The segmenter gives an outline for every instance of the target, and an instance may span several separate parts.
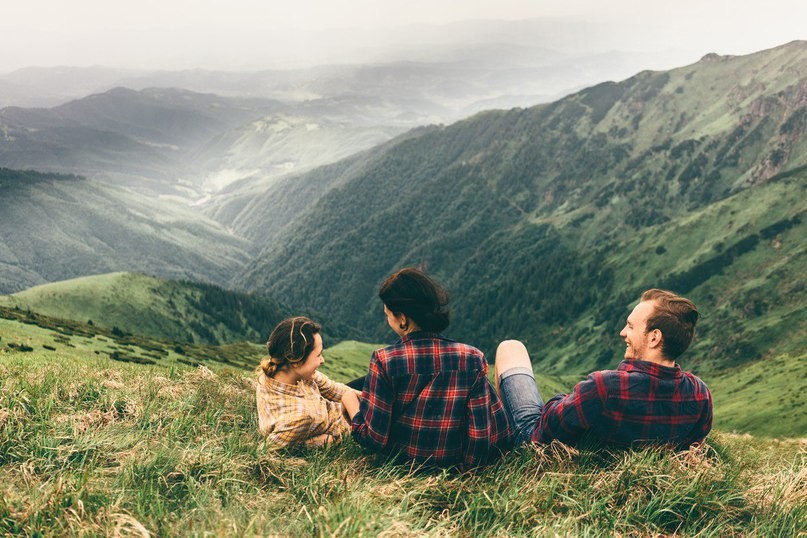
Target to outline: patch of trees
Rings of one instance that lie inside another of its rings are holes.
[[[21,352],[31,352],[33,351],[33,347],[23,344],[19,344],[10,342],[6,345],[11,349]]]
[[[455,310],[459,337],[491,350],[504,338],[522,338],[526,335],[538,336],[558,327],[575,322],[593,305],[604,300],[611,292],[614,276],[612,272],[604,268],[600,257],[592,256],[582,259],[573,249],[569,248],[554,230],[546,226],[533,226],[507,241],[492,241],[477,263],[467,265],[464,271],[452,281],[458,284],[463,283],[466,288],[458,290]]]
[[[619,84],[612,82],[605,82],[584,90],[581,93],[581,101],[591,108],[591,120],[593,124],[599,123],[613,106],[625,96],[625,88],[623,84]]]
[[[679,273],[674,273],[664,280],[661,287],[675,290],[681,293],[686,293],[707,281],[714,276],[722,274],[724,269],[733,263],[735,259],[752,250],[759,244],[760,239],[771,239],[780,234],[801,223],[800,214],[791,218],[778,221],[764,228],[757,233],[746,236],[736,243],[725,249],[716,256],[697,264],[686,271]]]
[[[121,351],[114,351],[109,353],[109,357],[113,360],[121,362],[126,362],[151,365],[156,364],[154,360],[147,358],[131,354]]]
[[[719,254],[693,266],[688,270],[679,273],[675,273],[663,280],[661,287],[665,289],[670,289],[685,294],[714,276],[722,274],[724,269],[733,263],[734,259],[754,249],[759,242],[760,237],[757,233],[745,237]]]
[[[807,107],[801,107],[791,114],[785,122],[783,122],[779,129],[780,134],[785,135],[795,134],[796,135],[802,134],[807,128]]]
[[[182,284],[198,291],[198,294],[189,294],[188,301],[193,308],[205,316],[201,319],[190,322],[190,329],[204,342],[215,344],[220,343],[212,329],[221,324],[235,335],[241,335],[247,339],[260,340],[282,319],[287,315],[287,310],[276,302],[261,296],[232,292],[211,284],[186,281]]]
[[[724,269],[733,263],[736,258],[754,249],[761,239],[772,239],[777,235],[801,223],[801,215],[796,215],[791,218],[778,221],[764,228],[755,234],[748,235],[733,245],[724,249],[715,256],[695,265],[688,270],[673,274],[664,281],[661,287],[675,290],[681,293],[686,293],[715,276],[723,273]]]

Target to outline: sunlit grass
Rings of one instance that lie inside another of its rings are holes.
[[[7,353],[0,356],[0,532],[10,535],[205,535],[430,536],[679,535],[684,536],[795,535],[806,526],[807,470],[804,441],[780,441],[716,433],[705,449],[676,455],[666,450],[613,451],[591,448],[578,450],[559,445],[521,448],[485,470],[463,474],[398,465],[363,451],[351,442],[315,451],[273,451],[257,433],[253,375],[237,370],[119,364],[102,358],[43,357],[43,353]]]

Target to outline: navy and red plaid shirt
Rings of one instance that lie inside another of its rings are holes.
[[[622,361],[616,370],[594,372],[574,387],[572,394],[555,396],[546,403],[532,436],[534,442],[549,443],[553,438],[572,445],[585,431],[606,442],[619,445],[642,444],[661,444],[684,448],[703,440],[712,428],[712,401],[710,391],[704,382],[693,374],[682,371],[678,365],[668,367],[642,360]]]
[[[409,459],[441,466],[458,465],[471,468],[490,461],[512,445],[511,429],[501,401],[487,378],[488,367],[482,352],[476,348],[444,338],[432,333],[418,332],[406,336],[395,345],[374,352],[364,386],[359,409],[352,422],[352,435],[359,444],[372,450],[383,452],[396,452]]]

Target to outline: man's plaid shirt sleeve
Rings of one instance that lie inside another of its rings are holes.
[[[537,442],[548,443],[554,438],[566,443],[574,443],[602,414],[607,391],[602,376],[596,371],[577,384],[570,395],[559,395],[552,398],[545,404],[542,415],[533,434],[533,440]]]

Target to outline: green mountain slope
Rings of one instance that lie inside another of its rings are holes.
[[[247,261],[247,242],[234,236],[217,223],[201,215],[185,204],[165,199],[154,199],[131,191],[76,177],[5,169],[0,168],[0,293],[16,292],[34,285],[86,275],[124,270],[148,272],[166,277],[223,283]]]
[[[215,344],[244,341],[263,342],[275,324],[288,315],[286,308],[266,298],[227,291],[216,286],[186,281],[170,281],[140,274],[124,273],[113,273],[47,284],[35,287],[10,296],[0,296],[0,304],[32,311],[54,317],[83,321],[92,320],[96,324],[110,329],[115,327],[124,332],[176,341]]]
[[[803,170],[777,179],[777,174],[797,170],[807,162],[807,42],[797,42],[744,57],[706,57],[696,64],[667,72],[645,72],[620,83],[604,83],[543,107],[482,114],[451,126],[422,129],[386,147],[362,165],[347,167],[334,188],[277,234],[277,239],[234,283],[322,311],[324,316],[361,327],[366,338],[375,339],[387,332],[375,293],[384,276],[403,265],[421,264],[454,292],[455,316],[450,333],[492,351],[501,338],[515,337],[527,340],[540,367],[548,372],[576,372],[617,363],[622,345],[617,336],[628,308],[646,287],[666,286],[691,296],[705,313],[701,339],[687,360],[690,367],[713,368],[772,355],[778,345],[804,349],[804,318],[797,307],[806,301],[798,280],[804,272],[802,203],[807,176]],[[777,331],[771,344],[762,347],[764,327],[775,326],[778,319],[794,325],[796,334]],[[721,338],[718,331],[731,326],[732,335]]]
[[[807,218],[802,201],[807,184],[807,169],[745,191],[672,220],[629,233],[619,240],[605,240],[595,248],[576,250],[573,225],[558,229],[545,224],[521,224],[499,242],[485,243],[452,282],[479,282],[464,294],[457,294],[455,322],[467,338],[481,338],[491,348],[499,338],[519,338],[525,341],[545,371],[581,371],[610,366],[621,359],[623,343],[618,334],[642,291],[651,287],[670,288],[693,299],[703,314],[695,343],[683,359],[688,369],[717,369],[783,353],[803,352],[807,347],[807,317],[803,276],[807,270]]]
[[[67,359],[86,363],[102,361],[107,366],[124,363],[171,368],[183,365],[217,368],[225,367],[249,371],[259,364],[261,354],[265,352],[265,347],[244,342],[219,346],[181,343],[139,335],[126,334],[94,324],[52,317],[0,305],[0,359],[17,358],[39,364],[49,365],[51,359]]]
[[[112,368],[123,363],[152,366],[157,370],[203,366],[219,370],[223,368],[252,373],[266,354],[266,345],[243,342],[215,345],[181,342],[138,334],[125,334],[121,331],[109,329],[98,324],[59,318],[0,304],[0,366],[16,359],[46,366],[52,359],[74,361],[86,364],[94,362],[105,368]],[[346,382],[366,373],[371,353],[379,346],[352,341],[333,342],[326,334],[323,371],[334,379]]]

